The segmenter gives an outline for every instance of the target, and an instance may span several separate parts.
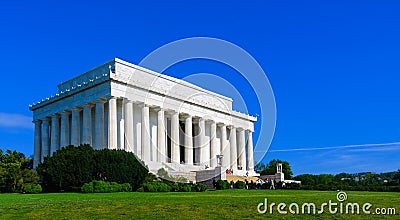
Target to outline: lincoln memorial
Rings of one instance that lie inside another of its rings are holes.
[[[156,171],[162,167],[170,173],[185,173],[215,170],[232,170],[234,175],[257,175],[254,171],[253,146],[253,137],[255,117],[232,110],[232,99],[204,89],[185,81],[152,71],[116,58],[102,65],[58,85],[58,93],[51,96],[29,106],[33,112],[34,132],[34,168],[45,158],[64,146],[71,145],[89,144],[96,149],[121,149],[132,152],[147,165],[151,171]]]

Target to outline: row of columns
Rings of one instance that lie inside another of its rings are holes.
[[[96,104],[90,103],[86,104],[81,107],[76,107],[71,110],[66,110],[58,114],[51,115],[40,120],[33,121],[35,125],[34,140],[34,167],[36,167],[40,161],[43,161],[45,156],[51,155],[61,147],[72,145],[77,146],[81,144],[89,144],[93,146],[97,149],[101,149],[107,146],[113,146],[115,145],[105,144],[104,119],[105,114],[104,107],[106,100],[100,99],[94,103]],[[92,109],[95,105],[94,128],[94,136],[93,138],[92,121]],[[80,113],[82,110],[82,123],[81,120]],[[116,99],[110,99],[111,102]],[[108,125],[109,128],[113,126]],[[82,136],[81,133],[81,128],[82,130]]]
[[[69,145],[90,144],[96,149],[108,148],[113,149],[118,149],[118,121],[117,98],[111,97],[108,101],[107,116],[105,111],[106,99],[100,99],[93,103],[89,103],[51,116],[43,119],[34,121],[35,125],[34,150],[34,166],[36,167],[39,161],[43,161],[44,157],[52,154],[61,147]],[[199,146],[194,146],[193,123],[194,118],[190,115],[184,115],[184,131],[181,131],[184,136],[184,143],[180,143],[180,114],[176,112],[168,112],[170,120],[170,145],[171,162],[181,163],[180,146],[184,145],[184,164],[194,165],[193,156],[196,147],[200,164],[212,167],[217,167],[217,155],[224,155],[222,167],[236,169],[240,168],[250,170],[254,170],[252,131],[222,124],[218,124],[214,121],[210,121],[210,141],[206,142],[206,121],[203,117],[198,119],[199,136],[197,138]],[[167,153],[167,137],[166,110],[157,107],[157,126],[156,133],[157,139],[155,145],[156,151],[151,158],[150,115],[150,107],[142,104],[141,111],[141,145],[137,146],[134,136],[135,129],[134,120],[134,102],[126,101],[123,105],[123,126],[125,135],[120,143],[126,151],[133,152],[144,161],[168,162]],[[218,127],[220,135],[220,144],[216,137]],[[228,128],[230,129],[230,138],[226,137]],[[92,120],[92,111],[94,107],[94,124]],[[109,123],[105,123],[106,116]],[[104,131],[108,131],[107,138]],[[82,110],[82,121],[80,115]],[[247,153],[245,150],[247,144]]]

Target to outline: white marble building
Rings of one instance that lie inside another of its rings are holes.
[[[256,118],[232,110],[232,99],[209,91],[184,81],[164,75],[118,59],[113,60],[58,85],[58,93],[50,97],[29,106],[33,113],[33,121],[35,125],[34,138],[34,167],[46,156],[50,155],[61,147],[69,145],[90,144],[96,149],[108,148],[113,149],[122,149],[132,152],[145,162],[151,170],[165,168],[170,171],[183,172],[196,171],[218,167],[225,169],[233,169],[234,174],[242,175],[247,172],[254,174],[253,144],[252,135]]]

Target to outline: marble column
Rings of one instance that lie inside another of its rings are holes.
[[[134,133],[134,146],[133,151],[134,149],[134,153],[138,158],[142,159],[142,150],[141,152],[142,144],[141,140],[142,122],[142,106],[138,104],[133,104],[133,109]]]
[[[192,122],[192,115],[191,117],[190,115],[186,117],[185,122],[185,133],[184,138],[185,160],[185,164],[193,165],[193,141]]]
[[[194,152],[193,152],[195,156],[194,157],[194,165],[200,165],[200,147],[199,141],[200,137],[199,132],[199,119],[192,116],[192,122],[194,126],[192,126],[193,130],[193,144]]]
[[[34,153],[33,168],[36,168],[37,166],[41,161],[41,131],[42,121],[40,120],[35,120],[34,123]]]
[[[157,133],[158,137],[157,137],[158,157],[158,162],[166,162],[166,133],[165,114],[163,108],[159,109],[157,117],[158,122],[157,127]]]
[[[122,100],[119,104],[117,100],[117,130],[117,145],[118,149],[125,150],[126,150],[125,145],[125,128],[126,118],[124,108],[124,104]]]
[[[104,125],[104,121],[105,117],[104,112],[104,104],[106,101],[102,99],[100,99],[96,101],[95,110],[95,125],[94,123],[95,129],[95,136],[93,140],[93,147],[96,149],[101,149],[105,148],[105,144],[104,132],[105,132]]]
[[[80,113],[81,109],[77,107],[72,110],[72,114],[71,131],[71,145],[78,146],[80,145]]]
[[[142,141],[141,139],[142,145],[141,147],[142,151],[142,160],[146,162],[150,161],[150,131],[149,112],[149,107],[145,105],[142,108],[142,118],[141,137]]]
[[[199,151],[198,151],[200,155],[200,165],[204,166],[205,165],[208,163],[208,158],[206,158],[206,153],[205,151],[207,150],[205,144],[206,146],[205,139],[205,120],[202,118],[200,118],[199,121]],[[208,148],[208,145],[207,146]]]
[[[41,140],[42,141],[41,146],[41,161],[43,161],[45,157],[50,155],[50,144],[49,129],[50,125],[48,124],[50,123],[49,118],[45,118],[42,120],[42,124],[41,135],[42,135]]]
[[[124,112],[125,110],[124,116],[125,114],[124,126],[125,124],[125,149],[129,152],[135,152],[133,151],[134,147],[134,143],[133,132],[134,134],[133,127],[133,104],[131,101],[127,100],[126,99],[125,105]]]
[[[117,100],[115,97],[111,97],[109,100],[109,107],[108,111],[109,115],[108,124],[108,148],[111,149],[117,149],[118,138],[117,133]]]
[[[222,161],[223,159],[222,164],[223,168],[225,169],[229,168],[230,164],[230,146],[227,146],[227,129],[226,125],[222,124],[220,127],[221,135],[221,142],[220,140],[221,146],[221,153],[223,156]]]
[[[87,104],[83,106],[83,121],[82,130],[83,128],[82,137],[82,144],[87,144],[92,145],[92,104]]]
[[[60,130],[59,115],[57,114],[51,116],[51,140],[50,155],[51,155],[60,148]]]
[[[238,134],[238,153],[239,159],[238,164],[241,168],[242,166],[242,170],[246,170],[246,158],[245,147],[244,130],[242,129],[238,129],[237,136]]]
[[[230,163],[231,169],[236,170],[237,170],[237,159],[238,161],[237,152],[237,143],[236,132],[236,128],[233,126],[231,126],[230,133]]]
[[[252,131],[247,130],[246,132],[247,140],[247,170],[252,171],[254,170],[254,165],[253,148],[253,144]]]
[[[179,132],[180,128],[179,123],[179,114],[178,112],[174,112],[173,114],[172,112],[171,123],[171,158],[173,163],[180,163],[180,151]]]
[[[214,168],[215,167],[217,166],[217,156],[219,153],[219,151],[217,147],[216,130],[216,123],[215,121],[211,121],[210,128],[210,141],[211,145],[210,160],[210,167]]]
[[[68,146],[70,143],[70,133],[69,135],[70,127],[69,118],[70,112],[66,111],[63,111],[61,114],[61,125],[60,142],[60,146],[63,147]]]

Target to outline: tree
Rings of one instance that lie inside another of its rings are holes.
[[[261,163],[257,163],[254,168],[254,169],[257,173],[261,173],[264,169],[265,171],[265,164]]]
[[[276,167],[278,163],[282,163],[282,170],[285,176],[285,179],[292,179],[293,177],[293,173],[290,166],[289,162],[280,160],[278,159],[272,159],[268,164],[264,165],[259,165],[260,168],[264,167],[264,169],[259,173],[262,175],[274,175],[276,172]]]
[[[122,150],[113,150],[107,149],[99,150],[95,150],[88,144],[76,147],[71,145],[58,150],[51,156],[45,157],[44,161],[37,166],[37,171],[42,181],[42,186],[45,191],[51,192],[63,190],[66,191],[73,191],[94,180],[99,180],[111,182],[124,183],[129,183],[136,189],[141,185],[148,172],[147,168],[143,166],[143,163],[137,159],[133,153]]]
[[[393,181],[398,184],[400,184],[400,169],[398,169],[398,170],[395,174],[393,178]]]
[[[32,183],[37,185],[38,181],[38,178],[35,172],[30,169],[32,163],[31,158],[27,158],[24,154],[17,152],[18,151],[7,150],[5,154],[0,148],[0,192],[21,192],[24,184]]]
[[[128,152],[123,150],[114,150],[104,149],[95,151],[94,160],[95,167],[94,168],[94,179],[99,180],[121,183],[130,183],[134,189],[139,188],[145,179],[149,172],[147,167],[145,167],[144,163],[138,159],[136,157],[132,152]]]
[[[42,181],[42,186],[45,191],[56,191],[65,190],[70,191],[74,187],[81,187],[85,183],[91,182],[93,179],[93,172],[94,162],[93,158],[94,154],[94,149],[89,145],[81,145],[77,147],[70,145],[68,146],[56,151],[52,156],[45,157],[43,162],[38,165],[36,169]]]
[[[295,180],[297,180],[301,181],[301,184],[304,185],[316,185],[316,180],[315,175],[309,174],[301,174],[303,175],[299,175],[295,177]]]

